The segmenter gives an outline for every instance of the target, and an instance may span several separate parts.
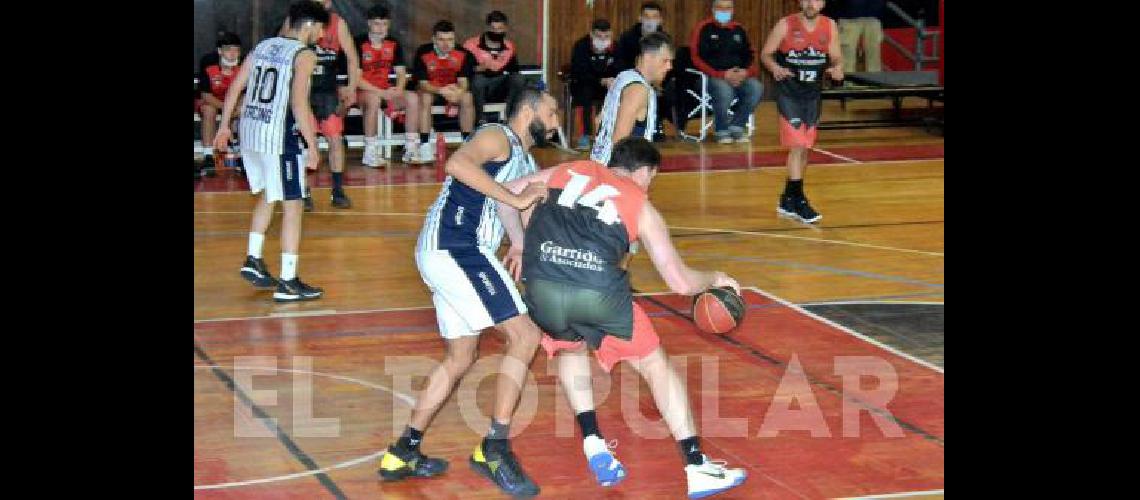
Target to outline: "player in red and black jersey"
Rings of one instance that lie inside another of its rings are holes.
[[[198,89],[195,107],[201,118],[201,141],[206,153],[199,171],[204,170],[205,176],[212,177],[216,175],[212,153],[212,146],[216,128],[216,119],[222,107],[226,93],[237,74],[241,63],[241,42],[236,34],[229,32],[221,32],[218,37],[216,50],[207,54],[201,59],[198,77]]]
[[[419,123],[421,144],[419,158],[422,162],[434,162],[434,149],[428,144],[429,134],[432,127],[431,107],[438,95],[447,102],[449,116],[459,115],[460,129],[465,140],[470,134],[474,125],[475,117],[473,97],[469,89],[469,83],[473,73],[474,57],[464,49],[456,47],[455,26],[449,21],[441,20],[433,28],[433,42],[420,46],[414,55],[413,72],[420,101],[420,119]]]
[[[418,98],[407,88],[408,78],[402,44],[389,35],[391,20],[389,9],[382,5],[375,5],[367,11],[369,32],[355,39],[361,62],[361,76],[357,97],[362,109],[364,117],[365,149],[362,162],[365,166],[378,167],[382,162],[377,135],[377,118],[382,103],[387,103],[386,113],[394,119],[403,121],[406,129],[406,144],[403,160],[405,164],[417,162],[418,143],[417,138],[419,113]],[[395,84],[390,83],[390,75],[394,72],[396,76]]]
[[[768,37],[762,50],[761,59],[776,81],[776,95],[781,145],[790,148],[787,164],[789,176],[777,208],[778,215],[813,223],[823,218],[810,205],[803,192],[803,175],[807,165],[809,150],[815,143],[821,108],[821,79],[826,75],[837,81],[843,79],[842,58],[837,24],[833,20],[820,14],[825,0],[799,0],[802,11],[780,19]]]

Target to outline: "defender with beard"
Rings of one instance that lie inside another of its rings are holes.
[[[434,415],[475,360],[481,331],[493,326],[506,337],[507,346],[498,377],[494,410],[490,431],[470,457],[470,465],[509,494],[517,496],[537,496],[539,489],[518,464],[508,444],[509,424],[521,392],[521,386],[542,334],[529,315],[513,280],[495,256],[505,230],[512,235],[512,251],[505,260],[516,260],[521,257],[521,220],[517,212],[546,197],[546,184],[534,182],[516,194],[506,189],[503,184],[537,171],[530,147],[546,143],[558,127],[556,100],[549,94],[535,88],[523,88],[508,105],[508,125],[490,124],[483,126],[449,158],[445,167],[448,174],[437,200],[430,208],[417,244],[416,262],[422,278],[432,292],[440,332],[448,347],[444,360],[431,373],[402,436],[381,459],[379,474],[385,480],[434,476],[447,470],[447,461],[426,457],[418,451],[424,434]],[[499,217],[507,207],[512,208],[509,216]]]

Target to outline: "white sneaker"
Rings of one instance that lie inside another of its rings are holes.
[[[371,167],[379,167],[382,163],[380,160],[380,154],[378,145],[374,143],[366,143],[362,159],[362,164]]]
[[[621,482],[626,476],[625,469],[612,453],[611,448],[616,447],[616,439],[611,447],[605,441],[594,435],[589,435],[583,441],[583,447],[590,469],[594,474],[599,484],[606,487],[615,485]]]
[[[702,455],[704,463],[700,465],[689,465],[685,467],[688,485],[688,498],[693,499],[699,499],[731,489],[743,483],[747,476],[745,469],[725,469],[726,462],[717,460],[710,460],[706,455]]]
[[[434,163],[435,159],[435,145],[429,141],[428,143],[424,143],[419,146],[418,163],[428,163],[426,164]]]

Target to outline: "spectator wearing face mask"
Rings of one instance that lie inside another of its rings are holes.
[[[656,32],[668,35],[662,27],[664,21],[663,16],[664,10],[658,2],[648,1],[641,5],[639,22],[624,32],[619,38],[615,47],[615,65],[618,72],[634,68],[640,51],[640,42],[643,36]],[[679,101],[676,88],[675,70],[670,70],[666,75],[657,94],[657,112],[656,129],[653,135],[655,143],[664,139],[661,127],[664,120],[673,120],[674,103]]]
[[[508,27],[508,18],[503,12],[495,10],[488,14],[486,18],[487,31],[481,35],[467,39],[462,46],[474,56],[475,65],[471,86],[478,126],[484,124],[484,104],[491,99],[509,102],[526,82],[520,73],[515,44],[507,38]]]
[[[712,5],[712,16],[697,24],[691,33],[690,42],[693,65],[708,76],[708,89],[715,118],[715,137],[718,143],[747,142],[751,139],[745,135],[744,128],[761,99],[763,87],[757,78],[759,69],[754,65],[755,55],[743,26],[732,20],[734,9],[734,0],[715,0]],[[735,98],[737,104],[729,106]]]
[[[221,109],[227,92],[238,72],[241,61],[241,43],[239,37],[231,32],[221,32],[218,37],[216,51],[211,51],[201,59],[198,77],[198,98],[195,106],[201,120],[201,142],[206,152],[199,171],[204,171],[205,175],[213,178],[216,174],[212,152],[217,117]]]
[[[592,24],[590,34],[579,39],[572,48],[571,67],[571,93],[574,112],[578,114],[576,119],[582,128],[577,145],[578,149],[589,149],[590,145],[589,137],[592,136],[592,115],[594,106],[604,97],[613,83],[618,72],[616,68],[611,25],[607,19],[597,19]]]

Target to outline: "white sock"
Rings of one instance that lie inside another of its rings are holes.
[[[366,145],[374,145],[376,144],[378,140],[378,136],[367,136],[366,135],[365,140]]]
[[[295,254],[282,253],[282,269],[280,279],[286,281],[294,279],[296,276],[296,270],[299,256]]]
[[[249,235],[247,255],[260,259],[262,256],[262,249],[264,241],[264,234],[260,233],[250,232]]]

